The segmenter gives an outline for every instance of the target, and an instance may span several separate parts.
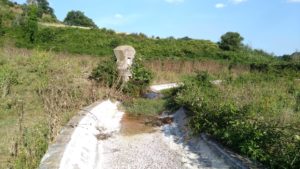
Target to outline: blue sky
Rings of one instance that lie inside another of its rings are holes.
[[[207,39],[215,42],[219,41],[221,35],[229,31],[234,31],[238,32],[245,38],[244,43],[249,45],[254,48],[262,49],[268,52],[278,55],[300,51],[300,0],[49,0],[50,6],[55,9],[55,13],[60,20],[63,20],[69,10],[81,10],[89,17],[93,19],[98,26],[113,29],[119,32],[137,33],[141,32],[151,36],[169,37],[167,36],[181,37],[188,36],[197,39]],[[19,3],[24,3],[26,0],[14,0]]]

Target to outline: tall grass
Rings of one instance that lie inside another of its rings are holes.
[[[287,77],[283,71],[282,74],[276,74],[272,72],[268,72],[262,73],[256,72],[254,73],[248,73],[235,77],[228,75],[222,79],[224,81],[219,85],[214,85],[209,82],[213,78],[207,73],[202,73],[187,80],[184,85],[177,94],[175,99],[178,104],[184,106],[192,112],[190,125],[195,133],[204,132],[210,134],[224,144],[230,147],[236,151],[264,164],[270,168],[299,168],[300,164],[300,130],[299,101],[300,83],[295,79],[300,75],[292,71]]]
[[[142,98],[136,98],[134,99],[125,101],[124,104],[125,111],[130,115],[135,116],[156,116],[160,114],[164,111],[166,110],[167,102],[165,99],[153,99],[153,100]]]
[[[249,65],[237,64],[231,64],[227,61],[219,61],[206,59],[196,60],[188,60],[168,59],[161,59],[157,60],[148,60],[144,63],[147,68],[151,70],[155,74],[153,82],[155,84],[167,83],[172,82],[178,82],[182,81],[182,78],[188,75],[194,75],[198,72],[202,71],[206,71],[215,76],[220,78],[227,74],[231,73],[232,76],[237,76],[249,72]]]
[[[63,54],[55,54],[47,52],[25,50],[8,47],[0,48],[0,65],[1,63],[0,75],[0,136],[0,168],[5,168],[8,164],[10,168],[26,168],[31,169],[37,167],[41,158],[47,149],[48,144],[53,141],[63,125],[82,107],[102,98],[107,94],[106,89],[100,87],[88,80],[88,77],[92,69],[98,61],[95,57],[85,56],[75,56]]]

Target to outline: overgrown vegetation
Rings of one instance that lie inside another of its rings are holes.
[[[240,50],[243,46],[242,42],[244,39],[245,38],[241,37],[239,33],[235,32],[227,32],[227,33],[221,36],[221,40],[219,44],[219,47],[224,50],[232,51],[236,51]]]
[[[129,35],[116,33],[112,30],[102,29],[89,30],[69,28],[60,28],[40,27],[37,39],[36,47],[47,50],[52,50],[60,52],[67,52],[79,54],[86,54],[98,56],[108,56],[111,54],[111,50],[119,45],[123,45],[125,44],[133,46],[145,59],[171,58],[180,59],[201,59],[206,58],[214,60],[226,60],[238,63],[266,63],[276,61],[276,58],[266,53],[246,47],[241,47],[241,50],[237,51],[222,51],[217,44],[206,40],[194,40],[172,39],[157,39],[149,38],[142,34],[131,34]],[[22,42],[22,39],[18,40]]]
[[[38,31],[38,9],[35,5],[32,5],[28,6],[28,14],[27,12],[25,19],[23,27],[22,25],[23,31],[24,36],[25,38],[25,43],[34,44],[36,42]]]
[[[60,129],[79,108],[96,100],[106,95],[106,88],[99,88],[104,86],[121,91],[132,97],[140,96],[151,82],[153,75],[148,69],[154,70],[156,77],[156,82],[171,82],[180,81],[179,76],[195,74],[186,80],[183,87],[179,89],[175,97],[177,106],[184,106],[191,111],[190,125],[195,133],[205,132],[216,138],[224,144],[239,152],[272,168],[299,168],[300,164],[300,119],[299,115],[300,105],[299,58],[299,52],[278,58],[261,50],[254,49],[242,44],[243,38],[239,33],[229,32],[223,35],[220,42],[216,43],[206,40],[197,40],[186,37],[177,39],[171,38],[148,37],[142,33],[134,34],[117,33],[112,30],[102,29],[59,28],[39,26],[38,22],[57,22],[54,12],[46,0],[35,0],[29,5],[19,5],[6,0],[0,0],[0,45],[2,40],[8,40],[8,45],[12,42],[20,48],[36,49],[36,52],[8,47],[0,48],[0,135],[5,137],[0,137],[0,168],[6,167],[7,159],[10,159],[9,168],[36,168],[47,147],[49,142],[53,141]],[[123,44],[131,45],[137,50],[139,54],[133,67],[133,77],[128,84],[122,86],[116,70],[115,60],[111,57],[112,49]],[[170,103],[167,99],[149,100],[138,98],[131,98],[125,101],[125,107],[130,114],[137,115],[156,115],[165,109]],[[66,24],[97,28],[93,21],[78,11],[71,11],[65,19]],[[97,58],[88,56],[74,56],[49,53],[43,51],[52,51],[84,55],[86,54],[104,58],[98,65],[94,64]],[[218,78],[224,81],[219,85],[213,85],[210,81]],[[97,83],[89,82],[87,75]],[[205,70],[209,73],[196,73]]]
[[[56,21],[56,16],[55,16],[53,8],[50,7],[48,1],[46,0],[36,0],[36,3],[38,7],[38,17],[43,19],[44,20],[48,17],[50,20],[55,21]]]
[[[296,79],[300,73],[291,73],[288,77],[284,73],[280,74],[276,74],[271,71],[266,72],[255,72],[242,75],[235,78],[229,75],[223,77],[223,82],[219,85],[213,85],[210,81],[214,78],[207,73],[201,73],[194,77],[192,77],[185,81],[184,86],[180,89],[175,98],[177,104],[182,105],[192,112],[191,117],[190,125],[195,133],[204,132],[210,134],[224,144],[241,153],[248,156],[252,159],[260,162],[271,168],[292,168],[297,169],[300,165],[300,136],[299,103],[300,82]]]
[[[197,59],[226,60],[235,63],[267,63],[277,61],[273,56],[260,50],[255,50],[241,44],[243,38],[237,33],[228,33],[223,36],[219,45],[208,40],[197,40],[186,37],[177,39],[173,38],[168,38],[162,39],[158,37],[148,37],[141,33],[126,34],[124,33],[117,33],[112,30],[105,29],[98,29],[86,30],[78,28],[59,28],[39,26],[34,46],[28,46],[27,41],[22,30],[22,20],[26,20],[27,13],[26,12],[30,6],[24,6],[21,14],[9,18],[10,22],[16,24],[13,26],[8,26],[9,32],[6,36],[16,38],[17,46],[22,47],[31,47],[47,50],[80,54],[88,54],[103,57],[111,55],[111,50],[117,46],[126,44],[132,46],[146,59],[158,59],[168,58],[183,59],[187,60],[192,59]],[[89,19],[80,11],[71,11],[65,19],[65,23],[73,25],[96,27],[94,23]],[[39,16],[39,12],[37,12],[37,18]]]
[[[106,96],[109,91],[96,85],[89,81],[87,76],[95,65],[97,59],[93,57],[85,56],[55,55],[47,52],[22,50],[8,47],[0,48],[0,131],[0,148],[0,168],[6,168],[8,163],[7,160],[10,159],[9,166],[11,168],[29,169],[36,168],[39,164],[41,158],[47,149],[48,143],[51,143],[59,132],[61,128],[80,108]]]
[[[142,61],[141,58],[137,57],[134,62],[131,69],[132,73],[132,78],[126,83],[123,82],[117,71],[116,58],[112,57],[105,62],[99,63],[97,67],[93,69],[93,70],[89,78],[103,85],[120,91],[131,96],[138,96],[142,95],[150,84],[153,78],[153,75],[151,71],[145,68],[141,61]]]
[[[64,23],[68,25],[78,26],[82,26],[87,27],[97,28],[97,26],[93,21],[93,20],[84,15],[84,13],[80,11],[69,11],[67,15],[65,19],[64,18]]]
[[[130,114],[128,115],[137,116],[156,116],[166,110],[167,102],[165,99],[150,99],[140,98],[136,98],[134,99],[125,101],[124,104],[123,104],[127,114],[128,113]]]

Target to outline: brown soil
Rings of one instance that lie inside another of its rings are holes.
[[[148,118],[150,117],[139,117],[131,116],[127,114],[125,114],[122,119],[121,122],[121,129],[120,131],[122,135],[130,136],[133,135],[145,133],[150,133],[155,131],[156,130],[154,126],[153,125],[149,125],[148,126],[147,121],[152,120]]]

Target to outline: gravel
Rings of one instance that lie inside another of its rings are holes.
[[[159,128],[155,132],[149,133],[141,133],[133,135],[123,135],[120,133],[116,133],[111,137],[105,140],[100,140],[98,145],[100,154],[97,166],[97,168],[108,169],[222,169],[231,168],[225,161],[214,152],[210,148],[201,138],[188,138],[187,132],[184,132],[185,128],[185,115],[182,108],[174,114],[175,122],[171,124],[165,125]]]
[[[160,169],[181,169],[183,165],[182,165],[181,161],[180,156],[177,152],[170,149],[167,144],[164,143],[163,139],[163,135],[159,132],[154,132],[156,133],[140,134],[132,136],[116,136],[107,140],[102,143],[103,148],[102,152],[103,156],[101,160],[102,164],[101,168],[106,169]]]

